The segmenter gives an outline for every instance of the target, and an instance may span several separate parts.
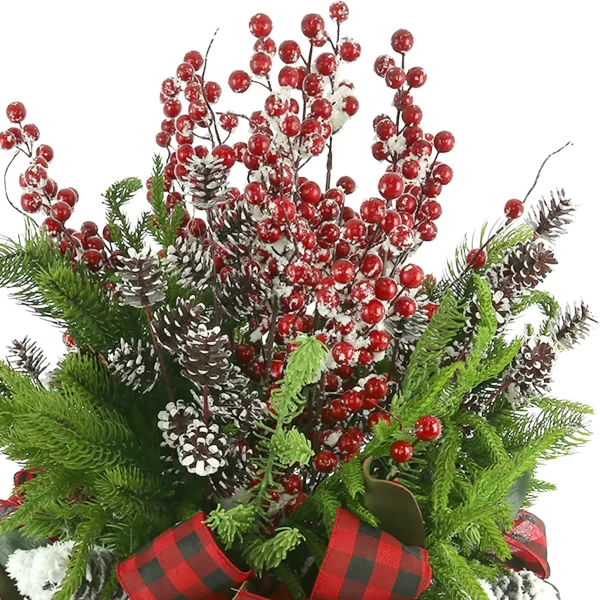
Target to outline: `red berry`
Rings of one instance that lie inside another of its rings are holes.
[[[375,61],[374,65],[374,69],[377,75],[381,77],[385,77],[388,70],[395,66],[395,61],[391,56],[385,55],[380,55]]]
[[[301,49],[299,45],[296,41],[292,40],[288,40],[281,43],[279,47],[279,56],[282,61],[287,64],[292,64],[298,61],[301,55]]]
[[[238,93],[242,93],[248,90],[251,84],[251,79],[248,73],[242,70],[237,70],[232,72],[229,78],[228,82],[230,87],[234,92]]]
[[[349,283],[354,279],[356,271],[355,265],[351,262],[345,259],[340,259],[335,261],[332,268],[332,273],[334,280],[338,283],[344,284]]]
[[[323,76],[318,73],[313,72],[306,75],[303,82],[303,89],[306,94],[311,97],[317,97],[322,95],[324,91],[325,87]]]
[[[400,197],[404,190],[404,182],[402,178],[399,174],[390,172],[385,174],[380,178],[378,186],[379,191],[386,200],[394,200]]]
[[[283,479],[282,484],[285,490],[289,494],[296,494],[301,491],[302,487],[302,482],[299,476],[294,474],[292,474],[287,476]]]
[[[413,447],[409,442],[401,440],[402,441],[397,441],[392,444],[390,450],[390,456],[395,462],[402,463],[408,462],[412,458],[413,454]]]
[[[424,203],[421,208],[419,212],[419,219],[426,218],[432,220],[436,220],[441,216],[442,212],[442,207],[436,200],[431,200]]]
[[[416,179],[420,172],[420,167],[419,163],[415,160],[406,160],[402,166],[402,175],[407,179]]]
[[[416,437],[423,441],[434,441],[438,439],[442,432],[442,425],[439,419],[434,416],[423,416],[418,419],[415,424],[415,433]]]
[[[262,13],[258,13],[251,18],[249,23],[249,27],[250,31],[255,37],[260,38],[266,38],[271,33],[273,26],[272,20],[267,15]]]
[[[391,336],[387,332],[378,330],[373,330],[369,332],[369,342],[368,349],[373,352],[385,352],[389,346],[391,341]]]
[[[207,101],[212,104],[216,103],[219,99],[222,92],[221,87],[217,82],[209,81],[204,84],[204,91]]]
[[[419,88],[423,86],[427,80],[427,76],[424,70],[420,67],[411,67],[406,74],[406,80],[409,86],[413,88]]]
[[[370,198],[362,203],[360,210],[360,213],[365,222],[375,224],[380,222],[384,218],[386,209],[385,202],[378,198]]]
[[[267,152],[271,144],[271,139],[267,136],[263,134],[254,134],[249,138],[248,143],[248,151],[257,156],[264,156]]]
[[[394,312],[404,318],[408,318],[414,315],[417,310],[417,306],[416,301],[412,298],[407,296],[403,296],[398,299],[394,305]]]
[[[403,109],[401,114],[403,122],[408,125],[420,125],[423,115],[421,108],[418,106],[413,104],[408,106]]]
[[[348,176],[342,176],[337,180],[336,185],[343,189],[344,193],[348,195],[353,193],[356,189],[356,185],[355,180]]]
[[[360,449],[361,441],[355,436],[346,432],[341,435],[338,441],[338,448],[341,453],[346,454],[353,454]]]
[[[83,260],[85,264],[89,269],[93,271],[97,271],[102,267],[103,257],[101,252],[95,249],[86,249],[83,254]]]
[[[4,150],[10,150],[17,144],[17,140],[14,134],[9,131],[0,132],[0,148]]]
[[[171,137],[168,133],[160,131],[156,136],[156,142],[158,146],[164,148],[168,147],[171,141]]]
[[[269,55],[263,52],[256,52],[252,57],[250,61],[250,70],[256,75],[266,75],[270,72],[272,64],[271,59]]]
[[[396,135],[397,131],[396,126],[390,119],[386,118],[378,122],[376,129],[377,136],[382,140],[387,140]]]
[[[58,221],[62,223],[67,221],[71,215],[71,206],[65,202],[57,202],[52,206],[51,211],[52,216]]]
[[[304,16],[301,23],[301,28],[304,35],[309,38],[316,38],[320,33],[324,31],[325,25],[323,18],[320,15],[312,13]]]
[[[443,185],[447,185],[452,179],[453,175],[453,171],[448,165],[444,164],[439,164],[432,170],[432,178],[436,181]]]
[[[424,273],[422,269],[418,266],[413,264],[409,264],[402,268],[400,272],[399,278],[401,283],[403,287],[411,289],[420,287],[422,285],[424,278]]]
[[[337,1],[330,4],[329,12],[331,19],[339,23],[347,20],[349,13],[349,9],[346,3],[342,1]]]
[[[423,310],[426,314],[428,319],[430,321],[439,308],[439,305],[435,303],[431,302],[430,302],[423,305]]]
[[[253,347],[249,344],[241,344],[236,347],[235,352],[236,356],[238,360],[244,363],[250,363],[254,359],[255,355],[255,351]]]
[[[403,54],[407,52],[412,48],[414,41],[413,35],[407,30],[403,29],[399,29],[392,35],[391,42],[392,48],[397,52]]]
[[[202,66],[204,61],[202,55],[197,51],[193,50],[186,53],[184,57],[184,62],[191,64],[197,72]]]
[[[348,39],[347,38],[340,41],[339,48],[339,52],[340,58],[346,62],[352,62],[356,60],[360,57],[361,53],[361,47],[359,43],[354,40]]]
[[[191,80],[194,76],[195,70],[191,64],[184,62],[179,65],[176,71],[177,77],[181,80],[187,82]]]
[[[27,124],[23,126],[23,131],[25,135],[33,141],[37,141],[40,136],[40,132],[38,128],[35,124]]]
[[[359,106],[358,99],[354,96],[346,96],[343,101],[343,106],[342,110],[350,116],[354,116],[358,112]]]
[[[8,118],[10,122],[14,123],[18,123],[22,122],[25,118],[27,113],[24,105],[20,102],[12,102],[7,106],[6,113]]]
[[[320,472],[329,472],[333,471],[336,467],[338,463],[338,459],[334,453],[328,450],[323,450],[318,452],[314,460],[315,468]]]
[[[385,74],[385,79],[386,83],[389,87],[393,89],[397,89],[401,88],[407,79],[407,75],[405,74],[404,70],[399,67],[390,67]]]
[[[342,396],[342,402],[346,409],[352,412],[357,412],[362,410],[364,402],[363,399],[363,395],[359,392],[351,390],[345,392]]]
[[[385,398],[388,392],[388,384],[386,380],[382,377],[372,377],[366,382],[364,390],[367,397],[377,399],[375,400],[380,400]]]
[[[345,236],[344,236],[347,241],[353,242],[359,244],[363,242],[367,239],[367,227],[364,221],[360,219],[356,218],[352,218],[345,222],[344,226],[345,232]]]
[[[375,290],[373,285],[368,279],[363,279],[354,285],[350,294],[352,299],[359,304],[364,304],[371,301],[375,298]]]
[[[385,308],[381,301],[374,299],[369,302],[362,307],[361,312],[361,317],[364,322],[373,325],[379,322],[384,318],[385,314]]]
[[[481,249],[475,248],[468,253],[466,258],[467,262],[467,265],[475,269],[479,269],[485,266],[487,262],[487,254],[485,250]]]
[[[96,236],[98,233],[98,227],[94,222],[90,221],[84,221],[80,228],[81,233],[86,237]]]
[[[328,77],[332,76],[335,72],[337,68],[337,60],[334,54],[330,53],[323,53],[317,57],[315,63],[315,67],[318,73],[324,76]]]
[[[398,287],[396,283],[392,278],[388,277],[383,277],[378,279],[375,283],[375,294],[378,299],[385,301],[391,301],[396,295],[398,291]]]
[[[42,204],[42,198],[40,194],[36,192],[26,193],[22,194],[21,199],[21,205],[24,211],[28,213],[35,213],[41,208]]]
[[[212,155],[221,160],[222,164],[226,169],[230,169],[235,163],[235,152],[229,145],[222,144],[215,147],[212,151]]]
[[[524,209],[524,203],[520,200],[516,199],[512,199],[506,202],[505,209],[505,214],[509,219],[513,220],[518,218],[523,215]]]
[[[289,87],[295,89],[299,88],[300,80],[300,74],[297,68],[289,66],[284,66],[280,71],[278,77],[279,84],[283,87]]]
[[[420,236],[423,241],[431,241],[436,238],[438,231],[437,226],[431,221],[424,221],[416,228]]]
[[[78,195],[77,191],[72,188],[66,188],[58,191],[57,198],[56,196],[57,201],[64,202],[68,204],[69,206],[74,207],[78,200]]]
[[[371,279],[377,278],[381,273],[383,269],[383,262],[380,257],[375,254],[367,254],[361,263],[360,270],[363,275],[368,278]]]
[[[163,111],[165,115],[169,118],[175,118],[180,114],[182,109],[182,105],[180,101],[176,99],[168,99],[163,106]]]
[[[434,141],[434,145],[437,151],[441,153],[445,153],[452,150],[455,144],[455,139],[452,133],[448,131],[441,131],[435,135]]]

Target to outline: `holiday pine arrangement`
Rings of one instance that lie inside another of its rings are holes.
[[[106,224],[69,225],[80,198],[75,188],[59,186],[50,176],[54,155],[19,101],[7,106],[8,128],[0,134],[0,146],[21,163],[21,199],[8,201],[26,217],[25,233],[0,245],[0,282],[17,302],[63,329],[67,352],[53,371],[31,337],[15,340],[0,368],[0,445],[5,455],[21,464],[12,498],[1,503],[0,590],[1,598],[175,600],[267,599],[482,600],[558,598],[549,583],[544,522],[527,510],[539,494],[554,488],[536,475],[541,463],[570,453],[587,440],[589,407],[552,397],[550,386],[554,361],[586,336],[593,319],[585,303],[563,308],[541,286],[556,264],[554,245],[574,215],[572,200],[561,189],[526,210],[533,188],[521,199],[507,200],[501,225],[483,230],[476,248],[464,239],[439,280],[419,268],[415,252],[435,239],[446,187],[454,176],[445,159],[456,141],[450,132],[427,133],[417,101],[428,76],[422,68],[410,65],[411,33],[401,28],[391,36],[392,55],[379,55],[373,66],[388,97],[374,121],[373,156],[382,173],[376,188],[356,194],[356,183],[334,159],[336,143],[352,143],[349,122],[360,108],[354,85],[345,77],[362,52],[359,42],[345,35],[348,6],[333,2],[328,25],[322,15],[308,14],[301,20],[302,40],[273,41],[271,18],[259,13],[249,21],[255,42],[249,70],[235,70],[226,82],[235,93],[262,86],[265,96],[250,115],[220,107],[221,84],[211,79],[209,53],[188,52],[174,74],[161,84],[162,120],[152,174],[145,185],[135,177],[117,182],[105,192]],[[147,194],[149,210],[136,218],[126,206],[137,192]],[[520,319],[538,310],[544,317],[538,328]],[[313,162],[323,166],[319,176],[306,178],[304,168]]]

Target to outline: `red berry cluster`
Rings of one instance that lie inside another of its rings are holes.
[[[96,271],[110,263],[105,242],[110,240],[110,234],[107,227],[103,233],[104,241],[98,234],[98,226],[90,221],[84,222],[79,231],[66,226],[67,221],[71,218],[79,198],[77,190],[71,187],[61,189],[48,173],[54,154],[53,148],[45,144],[38,144],[40,133],[36,124],[23,124],[27,114],[25,106],[20,102],[12,102],[6,109],[8,120],[15,125],[0,134],[0,147],[7,150],[14,149],[29,159],[29,164],[19,178],[19,182],[22,189],[20,204],[23,211],[28,214],[40,213],[45,215],[42,225],[47,234],[56,239],[60,250],[64,254],[69,250],[74,261],[80,260],[90,269]]]

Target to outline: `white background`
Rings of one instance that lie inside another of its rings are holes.
[[[418,262],[437,273],[463,233],[476,231],[484,220],[496,221],[507,199],[525,195],[544,156],[571,139],[575,146],[551,160],[532,199],[561,186],[581,205],[576,222],[558,245],[559,266],[545,287],[563,302],[585,298],[598,315],[598,166],[600,137],[596,63],[599,56],[596,27],[589,2],[528,2],[354,1],[343,33],[359,40],[364,51],[360,61],[346,68],[345,74],[355,82],[362,109],[340,135],[334,177],[349,173],[359,181],[361,197],[372,195],[382,168],[370,157],[371,119],[388,108],[391,94],[371,70],[376,54],[390,52],[389,37],[400,26],[412,31],[416,41],[406,63],[425,67],[429,76],[426,86],[413,95],[425,113],[424,126],[432,132],[449,128],[457,138],[456,148],[447,158],[456,176],[441,198],[444,209],[438,239],[426,248]],[[279,2],[274,0],[141,2],[105,0],[100,3],[59,0],[30,2],[2,2],[0,10],[0,108],[17,99],[27,104],[28,118],[42,129],[42,141],[54,146],[56,157],[50,171],[61,187],[75,186],[82,196],[73,223],[92,218],[101,222],[101,194],[114,180],[133,175],[147,178],[162,113],[157,97],[163,77],[170,76],[188,49],[204,50],[215,28],[221,27],[207,73],[225,87],[220,106],[239,109],[263,94],[235,97],[225,86],[231,69],[247,67],[253,40],[246,28],[249,17],[257,11],[268,12],[275,22],[274,38],[277,42],[293,37],[305,45],[298,24],[305,12],[327,13],[327,1]],[[558,484],[559,491],[546,495],[535,510],[547,523],[553,579],[565,600],[595,597],[599,530],[596,494],[600,440],[596,439],[575,457],[569,457],[547,467],[542,475]],[[597,363],[600,352],[599,330],[585,344],[562,356],[556,372],[555,396],[598,405]],[[54,361],[63,350],[60,333],[14,304],[3,290],[0,294],[0,347],[27,334],[36,339]],[[14,237],[22,230],[22,218],[4,202],[0,206],[0,233]],[[13,465],[1,462],[0,498],[9,494]],[[0,154],[2,170],[11,155]]]

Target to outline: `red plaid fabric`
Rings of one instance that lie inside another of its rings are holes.
[[[214,539],[209,528],[203,523],[205,515],[201,513],[191,519],[168,530],[159,536],[145,548],[121,563],[117,567],[117,578],[130,600],[230,600],[235,595],[235,591],[252,574],[240,571],[231,563],[219,548]]]
[[[534,572],[545,580],[550,574],[550,569],[547,559],[547,543],[545,526],[542,520],[529,512],[521,511],[518,516],[511,531],[504,533],[505,538],[509,545],[513,558],[506,564],[516,569],[527,569]]]
[[[23,503],[23,497],[18,491],[19,487],[26,482],[31,480],[37,476],[41,471],[41,469],[28,468],[17,472],[14,476],[14,488],[12,496],[7,500],[0,500],[0,520],[1,520],[16,510]]]
[[[428,561],[428,553],[425,549],[406,546],[390,535],[360,521],[357,517],[342,509],[338,509],[336,521],[324,560],[310,600],[414,600],[431,584],[431,568]]]
[[[245,590],[242,590],[235,598],[234,600],[266,600],[264,597],[253,594]]]

